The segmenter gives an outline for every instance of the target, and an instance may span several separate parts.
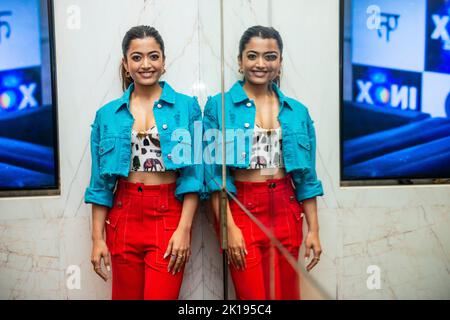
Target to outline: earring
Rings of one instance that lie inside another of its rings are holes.
[[[131,78],[131,74],[127,71],[126,70],[126,74],[125,74],[127,78]]]
[[[239,68],[238,72],[242,74],[243,74],[243,72],[242,68]]]
[[[164,68],[163,67],[162,75],[166,73],[166,69]]]

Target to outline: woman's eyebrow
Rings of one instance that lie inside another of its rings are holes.
[[[266,51],[268,52],[263,52],[263,54],[278,54],[278,52],[276,51]],[[255,53],[257,54],[261,52],[259,52],[254,50],[250,50],[246,52],[248,53],[247,54],[251,53]]]
[[[138,54],[143,55],[144,53],[137,51],[133,51],[135,52],[131,52],[130,55],[134,54]],[[149,52],[146,54],[151,54],[155,53],[160,54],[160,52],[155,50]]]

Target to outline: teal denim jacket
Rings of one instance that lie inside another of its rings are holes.
[[[203,171],[201,158],[202,146],[202,114],[196,97],[191,97],[176,92],[165,82],[159,83],[163,90],[160,99],[154,103],[153,110],[156,124],[160,138],[162,155],[166,170],[178,170],[179,174],[176,184],[175,196],[182,202],[184,193],[196,192],[200,194],[203,190]],[[85,192],[85,203],[92,203],[112,207],[113,203],[113,193],[118,177],[128,177],[131,158],[131,134],[134,118],[129,109],[130,96],[135,84],[131,84],[121,98],[111,101],[98,110],[91,130],[91,148],[92,166],[90,183]]]
[[[307,108],[300,102],[284,95],[274,83],[273,90],[278,96],[280,104],[280,109],[278,117],[282,131],[282,140],[283,158],[286,172],[291,174],[295,189],[297,201],[323,195],[322,182],[318,180],[315,168],[316,164],[316,138],[314,125]],[[254,128],[256,109],[253,101],[249,99],[243,88],[244,81],[237,81],[225,95],[225,120],[226,128],[225,132],[226,152],[226,186],[231,193],[236,194],[236,189],[233,178],[230,172],[230,168],[238,168],[243,169],[248,168],[251,154],[251,145]],[[222,188],[222,127],[221,94],[208,98],[204,111],[203,123],[204,137],[204,165],[205,191],[207,195]]]

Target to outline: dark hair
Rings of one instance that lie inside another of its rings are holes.
[[[160,47],[162,52],[163,58],[165,58],[165,51],[164,42],[159,32],[153,27],[145,25],[139,25],[141,26],[136,26],[127,31],[123,39],[122,44],[122,50],[123,56],[126,60],[128,50],[130,46],[132,40],[139,39],[143,39],[149,37],[154,39],[158,43]],[[120,73],[122,80],[122,87],[124,92],[133,81],[132,77],[126,77],[126,70],[122,62],[120,68]]]
[[[242,60],[242,55],[244,51],[246,46],[252,38],[257,37],[264,39],[272,39],[276,40],[281,56],[283,52],[283,42],[281,37],[278,31],[272,27],[268,27],[257,25],[249,28],[245,31],[241,37],[239,44],[239,54],[238,56],[239,60]],[[280,78],[278,75],[273,81],[279,86],[280,84]],[[268,87],[271,88],[271,86]]]

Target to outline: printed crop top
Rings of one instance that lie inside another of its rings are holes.
[[[255,124],[252,147],[251,151],[250,162],[248,169],[276,169],[284,167],[282,152],[282,136],[281,127],[274,129],[264,129]]]
[[[158,172],[166,171],[162,156],[160,144],[160,140],[156,125],[143,133],[132,130],[131,135],[131,151],[130,171],[136,172],[140,171],[145,172],[149,171]]]

